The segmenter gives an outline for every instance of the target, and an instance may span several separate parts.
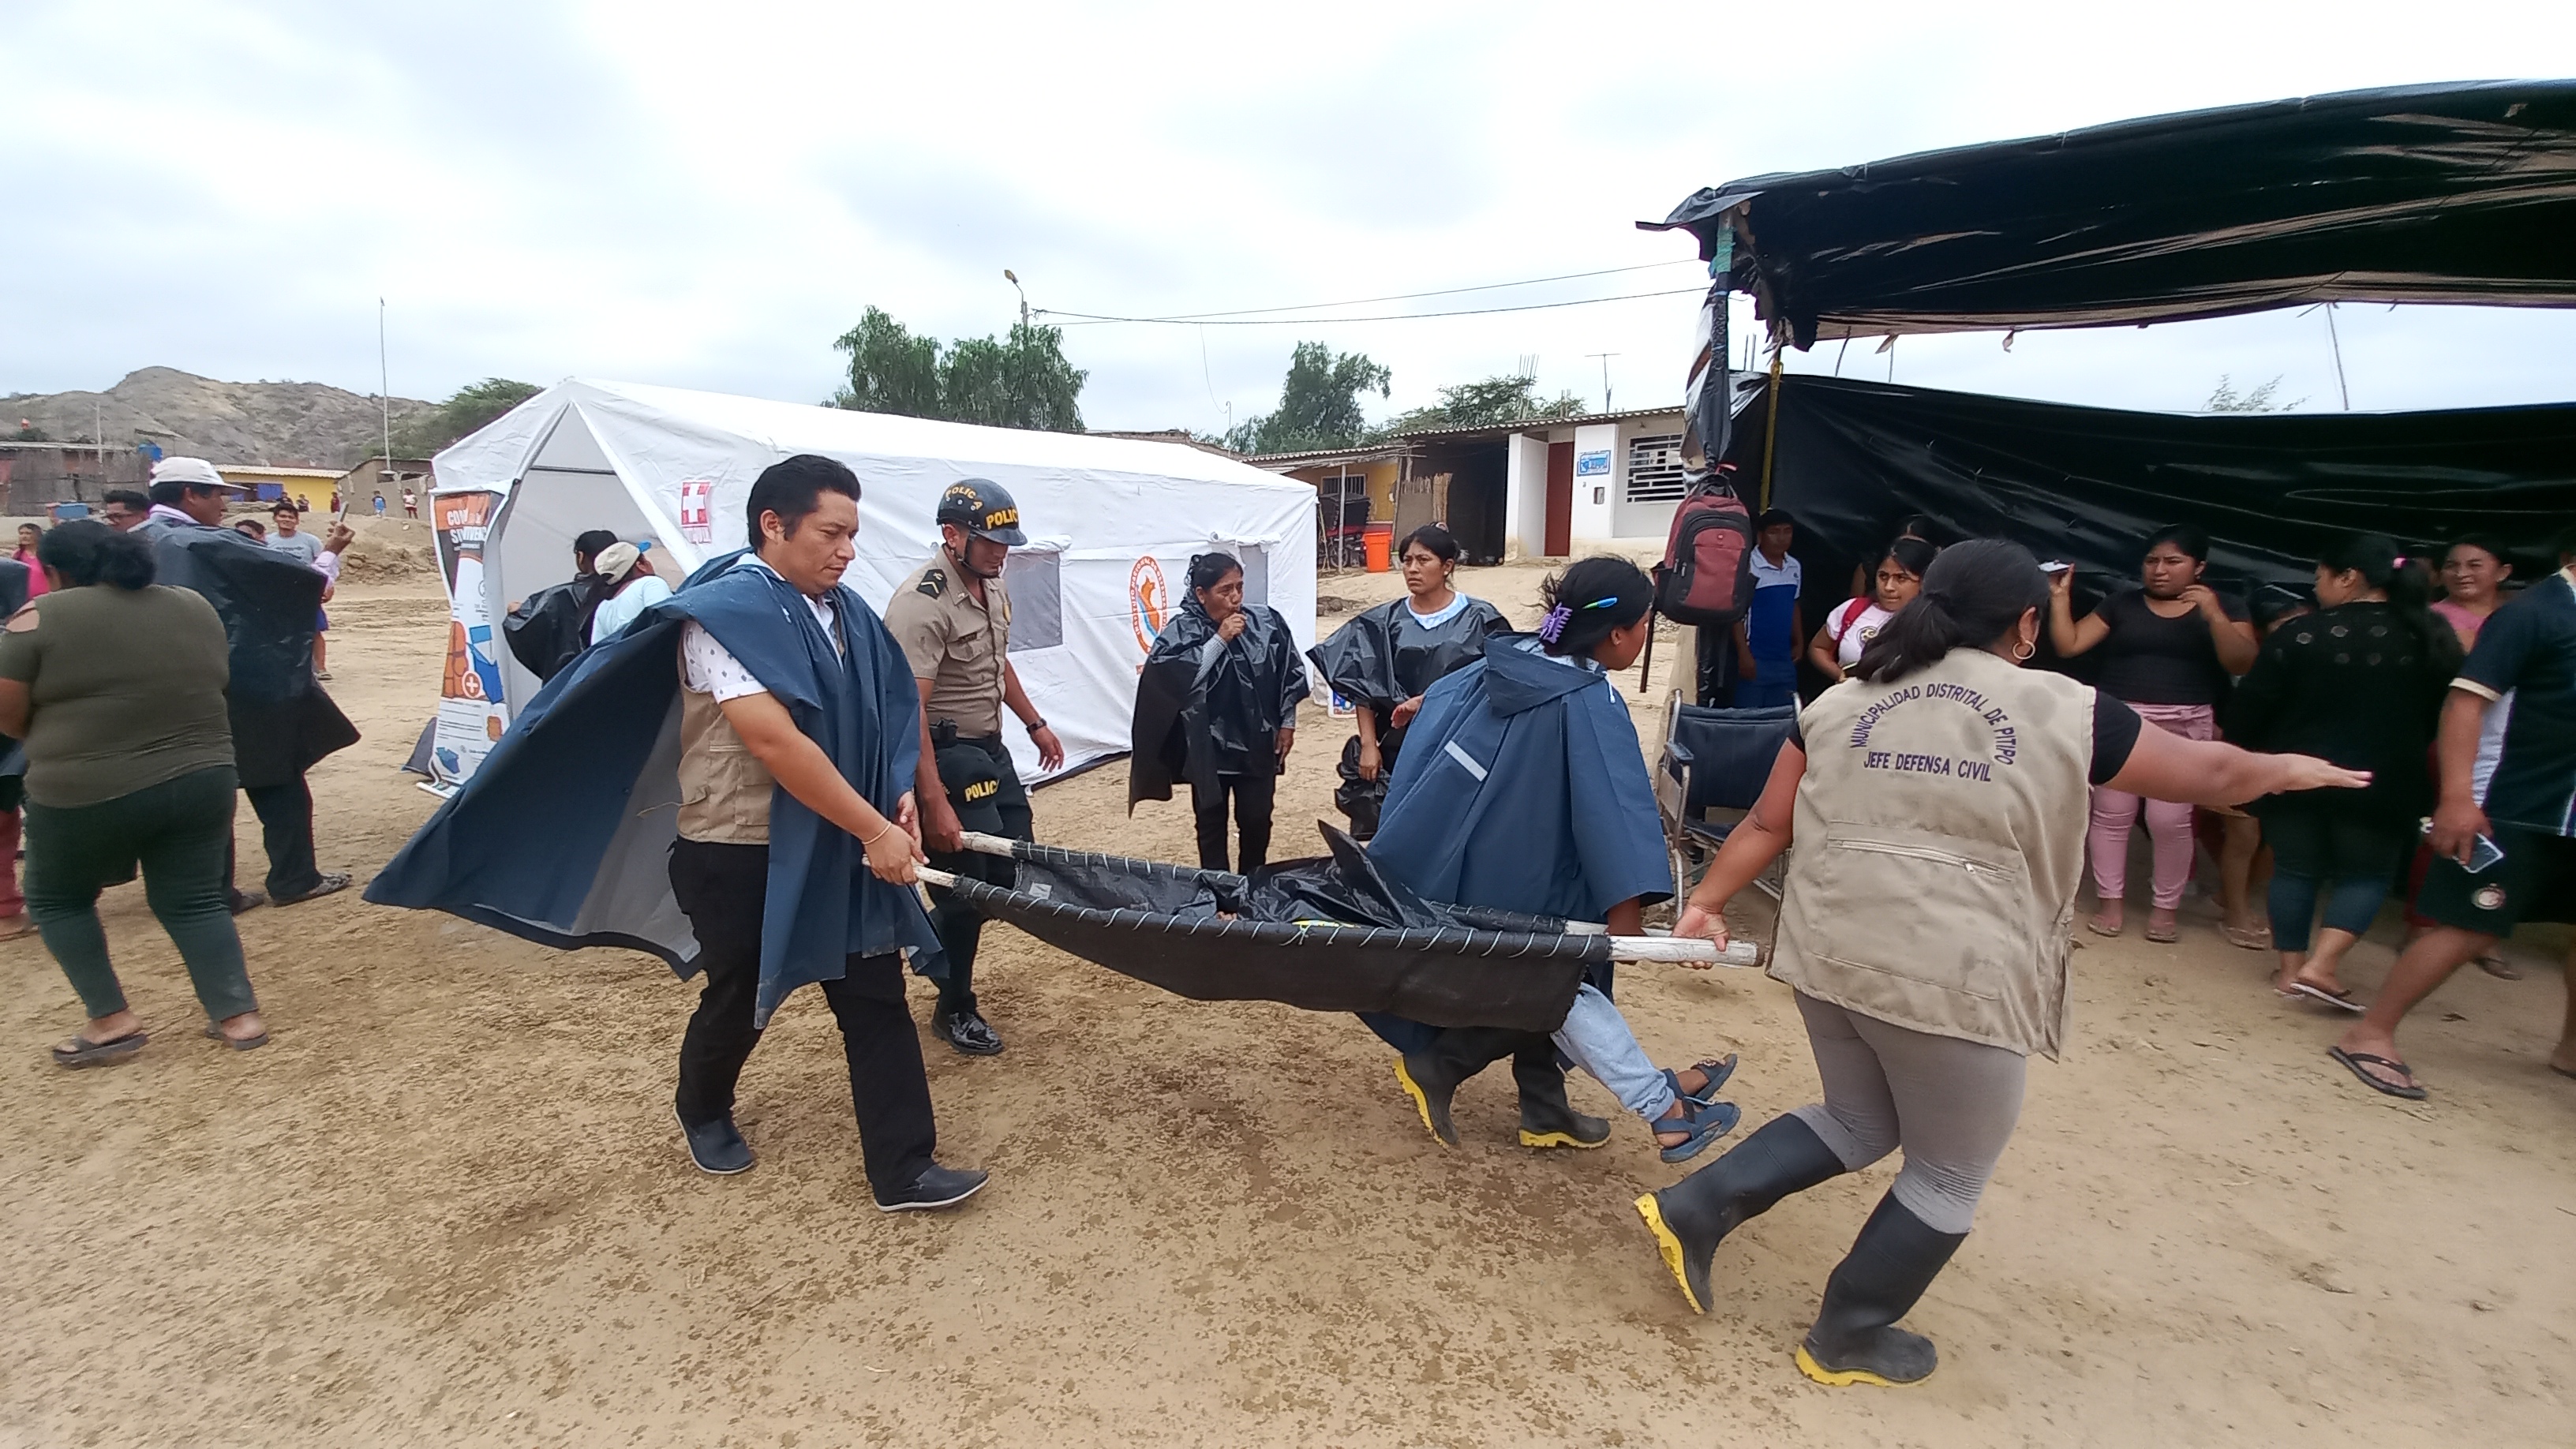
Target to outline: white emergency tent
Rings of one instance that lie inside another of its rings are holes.
[[[1247,598],[1280,612],[1302,651],[1314,644],[1316,511],[1313,488],[1188,445],[964,425],[628,383],[570,379],[541,393],[436,457],[436,500],[490,493],[476,567],[447,569],[458,622],[508,710],[539,687],[489,632],[512,602],[572,576],[571,539],[596,527],[653,541],[673,582],[705,560],[746,543],[746,495],[762,468],[796,453],[824,454],[851,466],[863,486],[857,556],[844,581],[881,612],[893,588],[939,546],[933,512],[942,489],[963,477],[992,479],[1013,493],[1030,546],[1014,552],[1004,577],[1014,604],[1010,657],[1032,700],[1065,742],[1069,770],[1127,750],[1137,673],[1154,633],[1179,599],[1190,555],[1220,547],[1244,560]],[[1035,753],[1017,727],[1004,729],[1024,778],[1039,778]]]

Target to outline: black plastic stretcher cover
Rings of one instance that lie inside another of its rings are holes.
[[[961,878],[956,892],[988,916],[1006,921],[1072,954],[1192,1000],[1268,1000],[1316,1012],[1391,1012],[1438,1026],[1489,1026],[1544,1033],[1560,1026],[1590,963],[1608,960],[1608,936],[1563,934],[1563,921],[1427,902],[1380,874],[1350,837],[1323,825],[1331,855],[1281,863],[1253,877],[1022,844],[1011,889]]]
[[[2328,300],[2576,306],[2576,80],[2465,83],[2360,91],[2132,120],[2051,135],[1929,152],[1814,173],[1763,175],[1696,192],[1653,229],[1691,229],[1707,261],[1720,231],[1736,227],[1731,281],[1801,348],[1835,337],[1966,330],[2090,326],[2217,316]]]
[[[1919,513],[1934,519],[1939,542],[1977,536],[2009,538],[2077,568],[2078,608],[2089,608],[2105,586],[2134,583],[2146,536],[2167,524],[2195,524],[2211,536],[2210,583],[2239,597],[2267,588],[2305,596],[2320,552],[2338,535],[2376,530],[2423,554],[2465,532],[2485,532],[2532,551],[2517,570],[2533,578],[2552,565],[2537,556],[2545,540],[2576,519],[2576,404],[2399,413],[2292,412],[2261,415],[2189,415],[2116,411],[1814,376],[1783,377],[1772,500],[1795,516],[1813,620],[1841,599],[1855,565],[1891,539],[1900,518]],[[1758,429],[1743,446],[1758,453]]]

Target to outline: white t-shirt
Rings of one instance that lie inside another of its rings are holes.
[[[646,609],[672,596],[673,588],[657,576],[646,576],[635,581],[612,597],[602,602],[594,613],[588,641],[595,644],[614,637]]]
[[[1856,600],[1834,609],[1826,624],[1828,636],[1837,643],[1837,662],[1847,669],[1856,663],[1866,646],[1893,615],[1872,600],[1855,610]]]

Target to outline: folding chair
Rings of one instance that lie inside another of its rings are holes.
[[[1705,871],[1717,849],[1759,798],[1779,751],[1791,734],[1798,714],[1795,705],[1745,710],[1686,705],[1676,690],[1666,706],[1666,736],[1653,783],[1673,865],[1676,898],[1684,897]],[[1780,897],[1786,852],[1754,882],[1776,900]]]

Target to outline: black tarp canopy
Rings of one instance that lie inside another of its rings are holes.
[[[1813,620],[1844,596],[1853,565],[1887,542],[1904,516],[1928,515],[1942,539],[2001,536],[2075,565],[2086,594],[2135,578],[2145,536],[2165,524],[2192,523],[2212,536],[2211,582],[2240,597],[2269,584],[2305,593],[2321,546],[2338,534],[2376,530],[2424,551],[2466,532],[2487,532],[2526,554],[2521,567],[2544,572],[2547,539],[2576,520],[2576,403],[2395,413],[2172,414],[2132,412],[1795,374],[1781,377],[1771,500],[1796,516]],[[1758,424],[1737,434],[1739,465],[1755,467],[1764,443]]]
[[[1755,177],[1697,192],[1651,229],[1690,229],[1710,260],[1732,232],[1732,287],[1752,294],[1775,334],[1804,349],[1820,338],[1945,331],[2095,326],[2217,316],[2327,301],[2576,305],[2576,81],[2499,81],[2371,90],[2133,120],[2042,137],[1930,152],[1828,171]]]

